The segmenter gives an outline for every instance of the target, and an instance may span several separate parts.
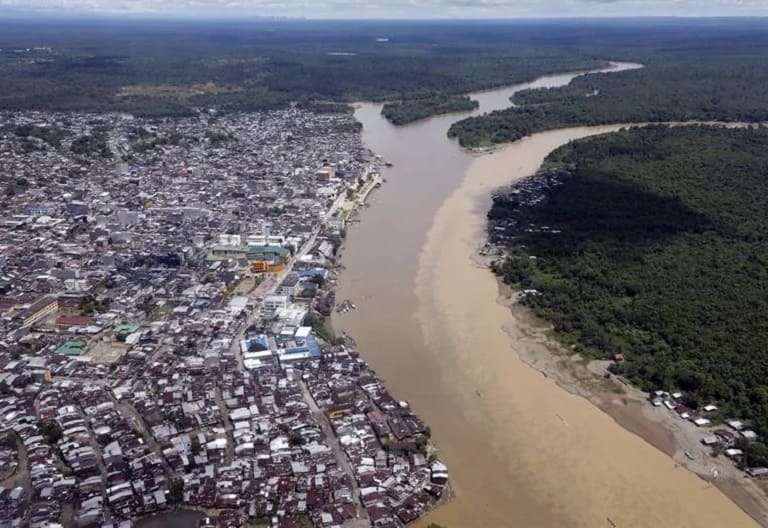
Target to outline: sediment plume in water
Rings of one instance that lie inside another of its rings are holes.
[[[499,286],[490,272],[476,265],[471,256],[484,239],[484,222],[493,189],[534,173],[547,153],[567,141],[619,127],[578,128],[539,134],[500,149],[495,154],[477,157],[466,153],[444,135],[451,122],[463,116],[444,116],[397,128],[380,118],[380,105],[361,104],[355,114],[364,124],[364,138],[369,148],[395,164],[382,172],[388,182],[374,194],[359,223],[350,228],[346,241],[338,297],[353,301],[358,309],[333,316],[335,328],[348,332],[357,342],[361,355],[382,377],[395,398],[408,399],[416,412],[430,425],[435,440],[451,473],[456,499],[421,521],[420,527],[435,521],[449,528],[528,527],[618,527],[749,527],[756,523],[714,486],[676,465],[671,458],[628,431],[588,401],[565,390],[521,361],[514,346],[533,346],[508,309],[496,303]],[[481,111],[492,110],[483,101],[502,106],[511,90],[482,94]],[[538,82],[537,86],[562,84],[570,79],[561,76]]]

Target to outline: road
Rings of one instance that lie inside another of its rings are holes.
[[[215,398],[227,436],[227,442],[225,452],[225,456],[224,465],[230,465],[234,460],[234,444],[233,429],[223,397],[221,387],[217,386],[215,389]]]
[[[281,272],[274,274],[266,274],[264,282],[255,289],[249,297],[256,298],[260,300],[265,296],[274,294],[281,283],[289,273],[291,273],[296,262],[306,255],[312,248],[315,244],[320,231],[319,227],[314,229],[312,234],[296,253],[289,261]],[[254,322],[259,317],[260,307],[260,301],[252,310],[246,320],[240,323],[230,345],[230,351],[236,359],[239,370],[244,370],[243,358],[240,348],[240,343],[244,337],[246,331]],[[338,208],[336,201],[330,210],[334,210]]]
[[[111,391],[107,391],[109,396],[123,417],[133,422],[134,426],[138,429],[150,451],[158,455],[163,466],[164,472],[168,475],[174,474],[162,453],[162,449],[151,434],[147,425],[143,418],[129,401],[119,401],[115,399]]]
[[[334,432],[328,419],[325,414],[316,403],[302,379],[299,383],[304,399],[308,403],[311,413],[321,428],[325,436],[328,443],[332,450],[339,466],[349,478],[351,485],[356,508],[357,516],[362,520],[369,522],[368,514],[361,502],[360,495],[355,473]]]
[[[4,480],[0,482],[4,488],[9,489],[19,486],[23,487],[25,491],[25,496],[29,499],[32,495],[33,491],[30,478],[28,459],[27,451],[21,440],[14,432],[9,433],[16,443],[18,458],[18,464],[14,471],[7,476]]]
[[[82,420],[87,424],[86,426],[88,433],[89,444],[96,455],[97,466],[103,483],[106,487],[108,480],[108,473],[103,458],[103,451],[97,440],[93,431],[92,425],[89,421],[87,416],[84,411],[81,404],[77,404],[76,409],[77,413]],[[104,519],[107,523],[111,520],[111,510],[108,508],[103,508]]]

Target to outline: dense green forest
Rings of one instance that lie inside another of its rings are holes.
[[[432,116],[454,112],[474,110],[479,107],[479,103],[468,96],[452,96],[445,94],[436,94],[428,97],[412,98],[393,102],[385,103],[382,108],[382,115],[395,125],[402,125]]]
[[[522,205],[512,212],[503,199],[489,215],[497,220],[505,214],[520,228],[510,247],[510,257],[496,267],[506,281],[541,294],[526,296],[523,302],[552,324],[565,343],[586,356],[604,358],[620,352],[627,358],[616,370],[646,390],[678,388],[685,393],[685,403],[694,408],[716,401],[724,416],[748,419],[766,439],[768,426],[768,239],[768,130],[656,126],[600,136],[567,144],[550,155],[547,164],[566,167],[570,175],[546,193],[548,197],[536,206]],[[757,443],[749,452],[767,454],[750,459],[751,464],[768,465],[768,449]]]
[[[454,124],[449,131],[450,136],[457,137],[463,146],[474,147],[517,140],[529,134],[549,129],[578,125],[696,120],[741,121],[755,122],[768,120],[768,92],[764,88],[768,83],[768,54],[761,52],[751,56],[731,56],[730,51],[722,55],[715,50],[712,55],[695,61],[662,57],[653,58],[646,68],[615,73],[590,75],[579,77],[566,87],[523,91],[514,96],[513,101],[517,106],[478,117],[471,117]]]
[[[572,47],[559,40],[529,39],[541,30],[519,23],[312,21],[291,20],[197,21],[108,19],[76,21],[0,21],[0,109],[26,109],[124,111],[146,115],[187,115],[200,109],[215,108],[221,111],[244,111],[277,108],[295,102],[312,110],[338,111],[344,108],[335,103],[365,99],[378,101],[425,97],[438,92],[453,95],[505,84],[521,82],[541,74],[593,67],[606,63],[590,51]],[[574,39],[582,31],[573,27]]]
[[[360,100],[387,101],[422,99],[440,93],[448,96],[527,81],[544,74],[588,69],[604,65],[607,59],[636,61],[648,65],[648,73],[630,72],[620,77],[633,85],[637,77],[643,81],[633,92],[616,90],[616,98],[630,96],[654,103],[673,87],[678,100],[694,85],[697,74],[709,78],[710,98],[752,100],[755,88],[732,82],[741,67],[757,85],[763,84],[764,59],[768,54],[768,23],[763,19],[652,19],[488,21],[320,21],[263,19],[206,21],[142,20],[100,18],[83,20],[0,20],[0,109],[123,111],[147,115],[186,115],[208,107],[227,112],[278,108],[293,102],[316,111],[344,111],[343,103]],[[473,135],[488,140],[493,136],[482,125]],[[711,72],[695,73],[700,64],[711,65]],[[693,99],[709,104],[704,90]],[[594,82],[612,82],[608,76]],[[692,100],[687,108],[696,109]]]

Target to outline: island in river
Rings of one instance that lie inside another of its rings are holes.
[[[470,111],[479,108],[479,102],[466,96],[436,93],[429,96],[405,99],[393,102],[385,103],[382,108],[382,115],[396,125],[404,125],[418,120],[437,115],[455,112]]]
[[[354,336],[369,363],[394,391],[408,398],[414,409],[429,423],[443,459],[451,468],[456,499],[424,520],[450,526],[605,526],[609,519],[618,526],[753,526],[755,521],[716,488],[688,471],[585,399],[568,392],[521,361],[519,357],[549,351],[553,342],[526,319],[493,302],[498,296],[498,283],[485,267],[470,258],[485,238],[485,218],[494,189],[534,173],[549,152],[570,140],[619,129],[619,125],[545,132],[501,148],[492,156],[477,156],[460,149],[444,135],[456,115],[428,119],[398,128],[381,118],[379,105],[362,104],[356,111],[367,146],[395,164],[387,173],[387,184],[375,195],[363,221],[349,230],[343,255],[346,268],[339,283],[340,297],[353,300],[359,309],[334,317],[334,326]],[[529,85],[471,95],[480,102],[480,112],[505,107],[512,93]],[[539,79],[533,86],[566,85],[574,75]],[[619,422],[628,428],[644,427],[644,423],[632,412]],[[660,439],[672,443],[671,434],[659,433]]]

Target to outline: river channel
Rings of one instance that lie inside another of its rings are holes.
[[[484,238],[484,221],[492,189],[533,173],[549,151],[570,140],[616,129],[612,126],[569,129],[538,134],[507,146],[492,155],[473,156],[445,136],[450,124],[470,114],[461,113],[438,117],[396,128],[380,116],[380,104],[360,104],[354,115],[364,124],[363,139],[370,149],[394,164],[382,174],[388,181],[371,196],[371,206],[362,213],[360,222],[349,229],[342,260],[346,268],[341,276],[336,298],[352,300],[358,308],[343,315],[334,314],[334,327],[349,333],[357,341],[361,354],[386,382],[395,397],[408,400],[416,412],[431,426],[434,438],[451,473],[457,498],[422,521],[423,527],[434,521],[450,528],[496,527],[754,527],[754,522],[716,488],[674,464],[671,459],[619,425],[587,400],[570,394],[520,360],[515,348],[520,346],[510,311],[497,304],[497,284],[490,272],[475,265],[470,256]],[[519,89],[566,85],[576,74],[546,76],[531,83],[471,95],[480,102],[479,113],[509,106],[509,96]],[[630,64],[614,64],[614,71],[638,66]]]

